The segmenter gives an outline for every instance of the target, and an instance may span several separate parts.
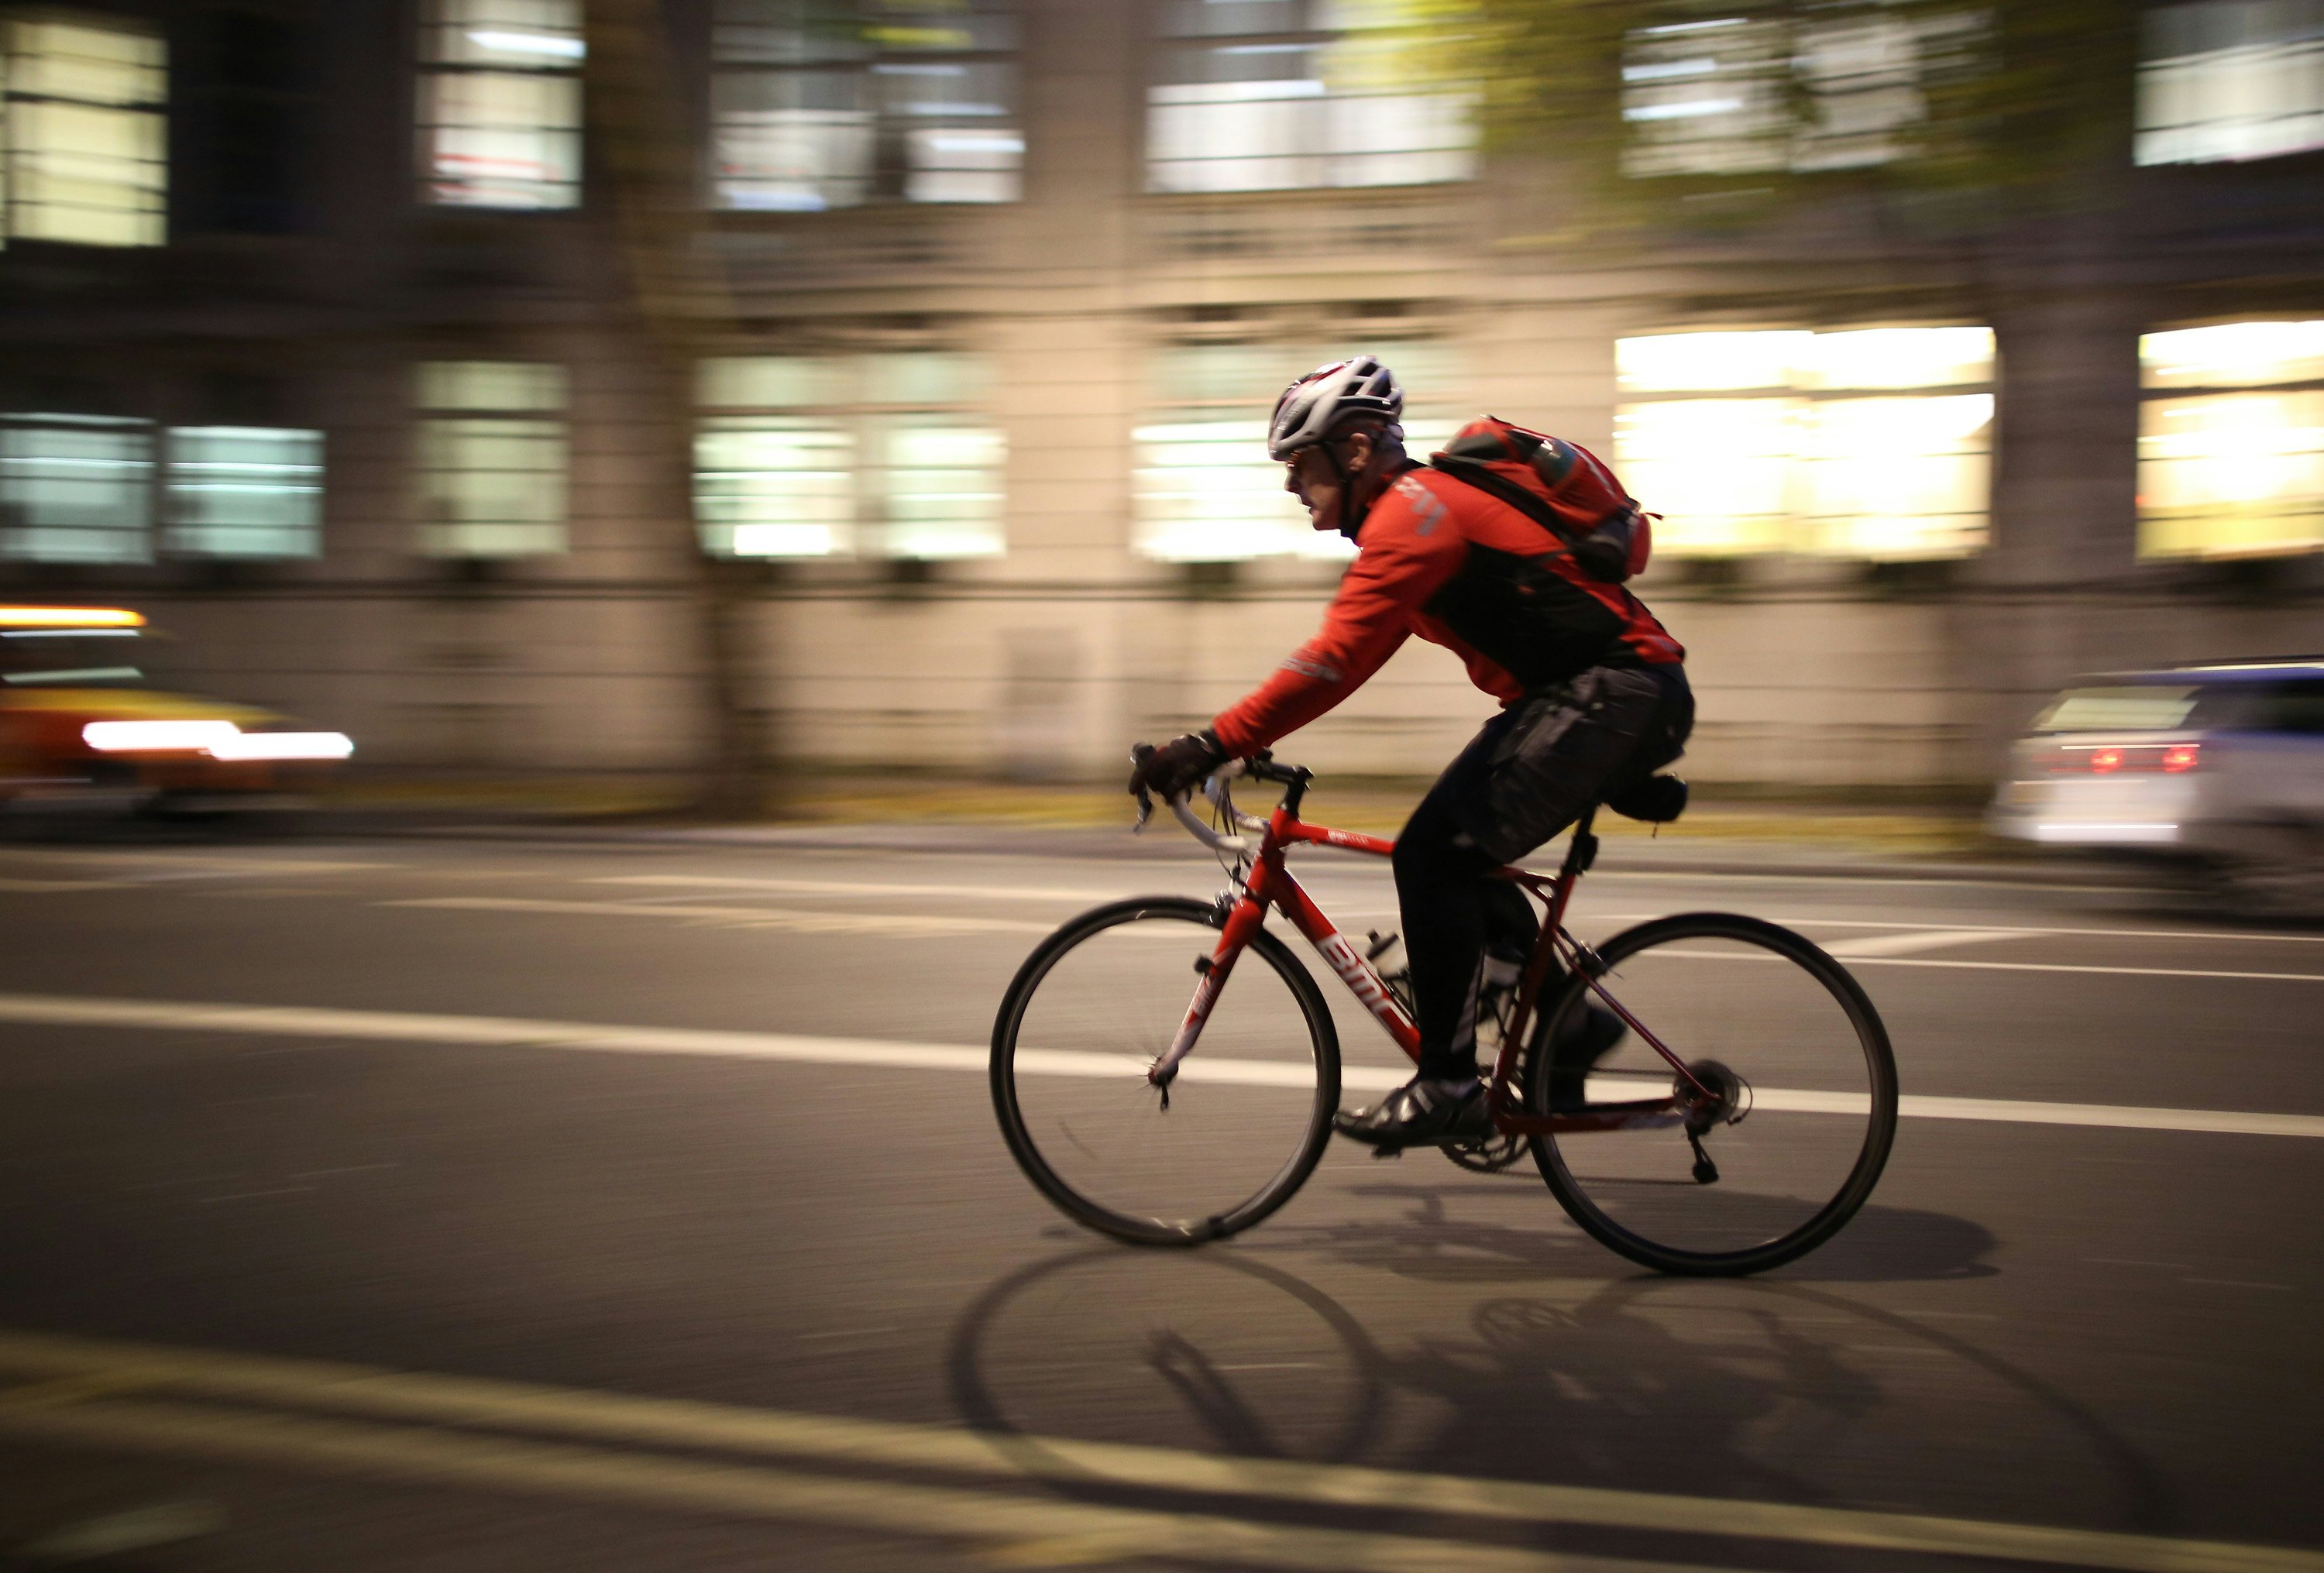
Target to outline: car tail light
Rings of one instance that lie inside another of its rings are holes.
[[[2048,775],[2103,775],[2158,772],[2180,775],[2200,768],[2200,744],[2196,742],[2163,743],[2061,743],[2041,750],[2034,758]]]

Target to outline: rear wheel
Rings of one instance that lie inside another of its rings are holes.
[[[1583,1108],[1677,1097],[1681,1117],[1625,1129],[1573,1131],[1536,1138],[1536,1160],[1552,1192],[1585,1231],[1632,1261],[1672,1274],[1734,1276],[1793,1260],[1830,1238],[1861,1206],[1877,1182],[1893,1142],[1898,1097],[1893,1055],[1877,1010],[1844,967],[1803,937],[1774,924],[1730,915],[1702,914],[1665,918],[1626,931],[1598,949],[1607,970],[1600,980],[1622,1008],[1691,1070],[1683,1078],[1632,1029],[1589,1075]],[[1591,987],[1577,975],[1551,1008],[1548,1042],[1580,1017]],[[1536,1053],[1528,1064],[1526,1091],[1530,1112],[1552,1113],[1550,1053]]]
[[[1283,1204],[1308,1177],[1326,1144],[1340,1094],[1339,1049],[1328,1009],[1311,976],[1277,938],[1258,932],[1222,988],[1196,1045],[1166,1090],[1149,1084],[1147,1072],[1171,1044],[1226,918],[1221,906],[1184,898],[1153,897],[1102,906],[1070,922],[1036,949],[1011,984],[996,1019],[990,1073],[995,1110],[1012,1154],[1038,1189],[1069,1216],[1099,1231],[1138,1244],[1191,1246],[1250,1228]]]

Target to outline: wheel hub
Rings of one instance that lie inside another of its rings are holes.
[[[1703,1060],[1688,1066],[1688,1075],[1674,1079],[1674,1095],[1685,1118],[1686,1130],[1698,1136],[1716,1126],[1738,1124],[1749,1112],[1749,1088],[1741,1077],[1719,1061]]]

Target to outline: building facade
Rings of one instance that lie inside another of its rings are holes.
[[[1644,593],[1689,649],[1702,712],[1688,773],[1735,785],[1926,790],[1978,784],[2043,694],[2079,671],[2324,649],[2324,6],[2211,0],[2143,12],[2120,139],[2075,202],[1965,234],[1842,201],[1742,232],[1597,227],[1539,160],[1479,149],[1465,94],[1420,69],[1428,32],[1397,0],[472,0],[193,1],[8,11],[0,159],[0,571],[12,595],[127,601],[174,635],[185,680],[345,727],[369,761],[420,768],[685,769],[706,746],[696,562],[706,552],[744,607],[751,703],[774,748],[800,761],[1077,777],[1111,773],[1131,740],[1199,725],[1309,633],[1347,549],[1305,529],[1261,441],[1274,392],[1322,360],[1368,349],[1404,377],[1416,447],[1488,409],[1608,454],[1661,525]],[[1619,91],[1632,179],[1793,174],[1908,157],[1922,86],[1968,45],[1869,7],[1838,32],[1755,14],[1636,30]],[[1322,770],[1420,775],[1446,759],[1489,707],[1445,653],[1416,645],[1286,750]],[[637,309],[640,247],[605,153],[621,136],[674,138],[700,180],[682,246],[716,283],[687,363],[676,369]],[[666,121],[593,105],[604,11],[652,18]]]

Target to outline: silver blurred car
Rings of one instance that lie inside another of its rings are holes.
[[[2016,746],[1987,819],[1994,833],[2027,842],[2178,858],[2219,878],[2241,906],[2256,910],[2310,910],[2324,901],[2324,658],[2299,658],[2094,676],[2076,682],[2045,707]]]

